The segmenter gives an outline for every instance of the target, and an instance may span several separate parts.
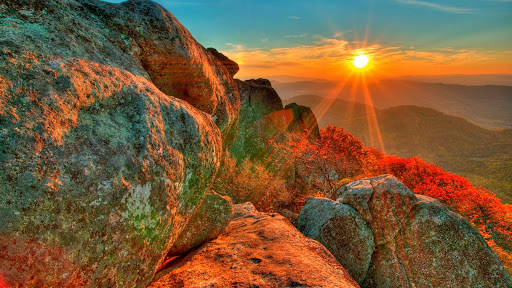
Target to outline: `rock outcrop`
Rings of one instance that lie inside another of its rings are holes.
[[[239,131],[234,143],[230,148],[230,152],[238,159],[263,157],[267,156],[265,152],[268,149],[267,144],[270,139],[286,141],[285,134],[290,133],[306,134],[311,139],[317,139],[320,135],[316,118],[310,108],[293,103],[288,105],[283,109],[282,101],[275,90],[273,89],[269,80],[263,79],[252,79],[244,81],[237,80],[238,87],[240,92],[241,101]]]
[[[240,110],[240,127],[244,127],[256,121],[273,112],[278,111],[283,109],[282,101],[275,90],[273,89],[269,80],[263,79],[254,79],[243,81],[237,79],[236,81],[240,92],[241,109]]]
[[[267,214],[257,212],[251,203],[235,205],[234,217],[224,232],[216,239],[201,246],[196,250],[185,256],[175,260],[157,274],[156,279],[149,287],[253,287],[359,287],[346,271],[322,245],[315,241],[305,237],[283,217],[277,214]]]
[[[366,277],[371,261],[375,246],[374,237],[372,231],[364,220],[355,209],[348,205],[343,205],[338,202],[323,198],[316,198],[314,197],[309,199],[299,215],[296,224],[300,231],[305,235],[318,241],[324,245],[342,264],[356,281],[361,284]]]
[[[145,0],[131,0],[116,5],[106,4],[102,2],[87,0],[81,0],[88,9],[105,23],[107,27],[117,32],[117,37],[121,37],[118,47],[131,53],[140,62],[152,81],[162,92],[184,100],[203,111],[212,115],[215,122],[220,129],[223,137],[225,147],[229,147],[236,136],[240,98],[236,84],[233,79],[233,71],[229,71],[225,65],[226,59],[219,61],[218,56],[211,53],[198,43],[172,14],[156,3]]]
[[[312,198],[307,201],[297,220],[297,227],[306,235],[325,245],[362,287],[511,287],[512,281],[498,259],[478,232],[462,217],[432,198],[414,194],[404,185],[392,176],[386,176],[364,179],[353,182],[340,189],[338,201],[321,198]]]
[[[52,1],[1,1],[0,6],[0,177],[0,276],[11,286],[64,287],[73,282],[77,286],[100,287],[145,287],[184,228],[193,224],[195,211],[204,194],[211,186],[218,169],[223,147],[236,132],[238,93],[231,74],[214,56],[196,42],[171,14],[155,3],[148,1],[128,1],[121,4],[113,4],[92,0],[56,0]]]
[[[269,80],[263,79],[254,79],[243,81],[237,79],[236,81],[239,89],[241,102],[238,133],[233,144],[230,148],[230,151],[236,158],[241,159],[258,154],[265,147],[264,136],[265,132],[261,125],[250,125],[273,112],[278,111],[283,109],[283,104],[276,91],[272,88]]]

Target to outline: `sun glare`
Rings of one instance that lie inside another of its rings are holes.
[[[365,55],[359,55],[354,57],[353,65],[358,68],[361,69],[368,65],[369,60],[367,56]]]

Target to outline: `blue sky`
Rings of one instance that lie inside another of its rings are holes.
[[[418,74],[490,73],[512,73],[512,0],[445,0],[360,0],[280,1],[260,0],[236,1],[232,0],[212,1],[193,0],[187,1],[156,0],[155,1],[173,13],[201,44],[207,47],[214,47],[241,63],[242,74],[259,73],[272,74],[274,70],[298,57],[291,66],[297,66],[303,60],[311,65],[321,65],[331,59],[338,64],[351,58],[359,47],[372,56],[381,68],[391,73]],[[392,68],[389,64],[399,60],[409,63]],[[324,53],[312,55],[307,51],[318,50]],[[414,73],[410,66],[419,72]]]

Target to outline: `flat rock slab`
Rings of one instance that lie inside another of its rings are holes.
[[[234,205],[234,218],[223,233],[217,239],[205,244],[189,254],[172,262],[165,268],[156,274],[155,280],[149,287],[155,288],[160,287],[359,287],[349,274],[321,244],[304,236],[285,218],[277,214],[258,213],[250,203]]]

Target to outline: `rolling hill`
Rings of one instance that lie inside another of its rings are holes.
[[[385,109],[374,109],[378,122],[385,152],[403,157],[418,156],[428,161],[439,165],[449,171],[465,176],[475,184],[493,191],[499,197],[508,203],[512,203],[512,129],[494,130],[486,129],[469,122],[462,118],[449,115],[430,108],[415,106],[398,106]],[[309,105],[317,116],[320,126],[332,125],[342,127],[363,141],[365,145],[381,148],[377,141],[372,144],[370,135],[376,135],[375,127],[369,127],[366,115],[371,111],[371,107],[360,104],[337,99],[329,100],[318,96],[308,95],[304,95],[284,100],[285,103],[295,102],[302,105]]]
[[[490,129],[503,129],[512,128],[512,87],[491,85],[481,86],[472,86],[435,83],[426,83],[402,80],[383,80],[378,82],[368,83],[368,91],[371,96],[372,101],[371,105],[379,109],[384,109],[404,105],[413,105],[432,108],[447,114],[461,117],[479,126]],[[272,85],[284,100],[300,95],[315,95],[335,97],[341,100],[367,104],[361,86],[353,90],[353,85],[350,81],[341,88],[337,82],[325,80],[302,80],[293,82],[286,82],[272,81]]]

